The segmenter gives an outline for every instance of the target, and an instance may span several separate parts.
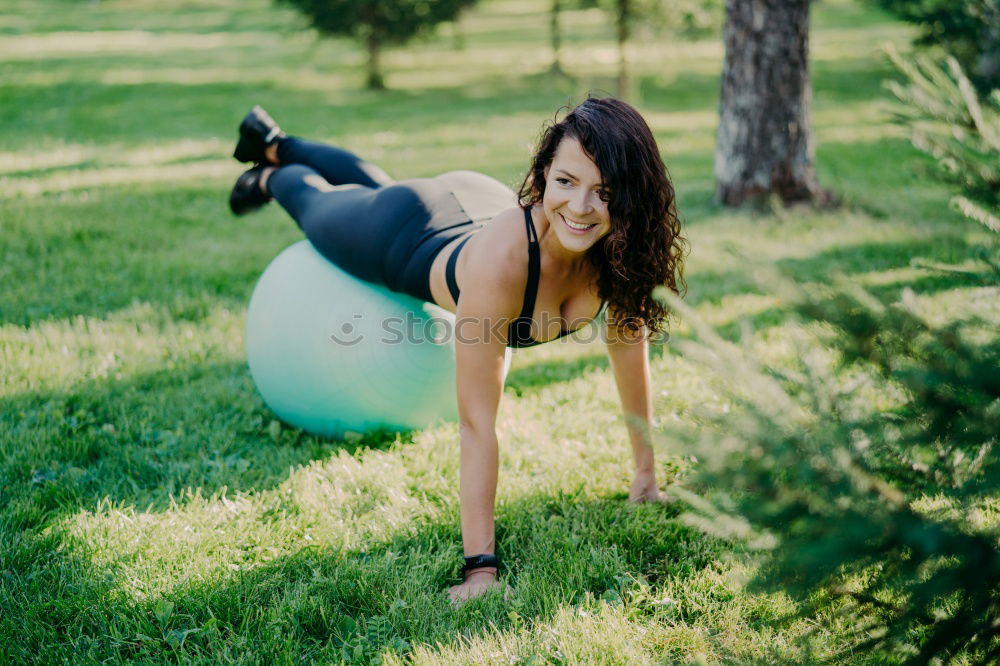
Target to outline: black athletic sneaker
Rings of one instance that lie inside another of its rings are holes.
[[[244,118],[239,127],[239,133],[240,137],[233,154],[234,158],[241,162],[267,163],[268,161],[265,155],[265,148],[286,135],[263,108],[256,104]]]
[[[243,215],[258,209],[271,200],[271,196],[263,192],[259,186],[260,176],[267,165],[258,165],[240,174],[231,192],[229,200],[230,208],[235,215]]]

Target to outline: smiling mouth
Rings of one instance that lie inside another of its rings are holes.
[[[564,222],[572,229],[578,231],[586,231],[591,229],[596,226],[596,224],[582,225],[571,221],[561,215]]]

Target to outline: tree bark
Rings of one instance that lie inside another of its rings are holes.
[[[452,46],[454,50],[464,51],[466,47],[466,41],[464,21],[463,22],[464,12],[460,10],[453,20],[452,25],[453,32],[452,35],[453,39]]]
[[[370,89],[381,90],[385,88],[385,83],[381,71],[381,60],[382,38],[374,29],[367,37],[366,43],[368,52],[367,75],[367,85]]]
[[[814,169],[814,148],[811,137],[810,118],[811,93],[808,64],[809,0],[727,0],[724,33],[725,54],[720,99],[720,118],[715,155],[716,197],[722,204],[732,206],[760,201],[776,194],[786,203],[811,202],[825,205],[831,203],[831,195],[819,186]]]
[[[553,62],[549,72],[555,75],[563,75],[564,71],[561,64],[561,40],[560,16],[563,0],[552,0],[550,12],[550,41],[553,54]]]
[[[617,14],[616,21],[617,37],[619,53],[619,68],[617,86],[617,98],[624,100],[628,98],[629,86],[627,66],[626,46],[630,31],[631,11],[630,0],[617,0],[616,4]]]

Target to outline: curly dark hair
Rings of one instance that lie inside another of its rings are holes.
[[[550,165],[563,138],[574,137],[596,165],[610,194],[609,205],[611,231],[588,252],[587,259],[598,271],[598,295],[609,303],[610,322],[636,332],[644,323],[652,334],[666,329],[672,312],[652,296],[653,288],[663,285],[679,295],[684,290],[683,259],[688,243],[680,234],[680,223],[675,204],[675,192],[651,131],[643,118],[631,105],[614,98],[588,97],[560,121],[555,120],[543,130],[529,170],[520,188],[519,201],[522,207],[541,203],[545,190],[545,170]]]

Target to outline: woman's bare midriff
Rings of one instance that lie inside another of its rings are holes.
[[[602,305],[592,280],[587,288],[572,290],[572,286],[564,280],[551,279],[551,271],[546,271],[546,257],[543,256],[532,326],[533,338],[547,340],[557,337],[563,329],[579,329],[592,319]],[[448,243],[436,256],[432,264],[429,277],[431,294],[436,304],[452,313],[456,313],[457,305],[452,299],[445,276],[446,263],[464,237],[459,237]],[[471,247],[479,240],[477,231],[463,247],[456,264],[456,279],[461,287],[465,259]],[[548,223],[536,214],[533,218],[540,239],[548,230]],[[527,239],[522,225],[518,231],[527,246]],[[539,322],[547,322],[547,331],[541,331]],[[583,282],[574,278],[572,282]]]
[[[448,259],[461,242],[464,237],[457,237],[442,248],[435,257],[431,268],[429,278],[431,294],[436,304],[454,314],[458,306],[453,300],[447,285],[445,270]],[[459,255],[458,266],[456,266],[456,279],[460,272],[463,256]],[[464,248],[475,242],[476,238],[471,238]]]

